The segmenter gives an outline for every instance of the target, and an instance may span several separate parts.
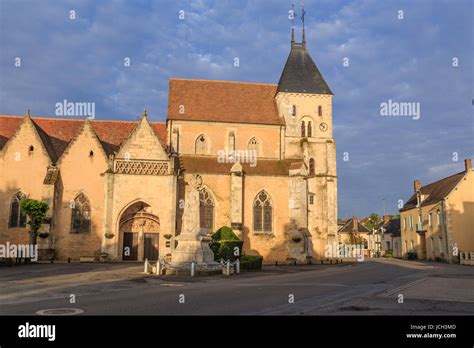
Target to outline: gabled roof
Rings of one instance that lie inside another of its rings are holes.
[[[355,231],[354,226],[354,220],[353,218],[349,218],[345,223],[338,231],[339,232],[346,233],[355,232],[359,232],[366,233],[371,231],[359,221],[357,225],[358,225],[357,231]]]
[[[55,162],[59,159],[75,136],[83,127],[86,120],[30,117],[52,161]],[[137,123],[136,121],[90,120],[90,123],[94,132],[102,145],[106,154],[111,154],[119,149],[120,146],[134,128]],[[18,116],[0,115],[0,150],[5,144],[15,133],[24,118],[23,116]],[[166,145],[167,134],[165,123],[155,122],[149,122],[152,128],[159,139],[164,148]]]
[[[309,54],[306,48],[299,44],[293,44],[289,55],[278,84],[278,92],[308,93],[315,94],[322,94],[333,95],[333,94],[316,65]]]
[[[284,124],[278,113],[275,99],[277,84],[264,84],[241,82],[205,80],[182,79],[172,78],[169,82],[168,113],[168,119],[173,120],[202,121],[277,125]]]
[[[421,206],[425,206],[427,205],[436,203],[442,200],[449,194],[465,175],[465,171],[463,171],[439,180],[437,181],[421,187],[420,190],[422,195],[427,197],[422,201]],[[404,211],[409,210],[416,207],[417,203],[417,198],[414,192],[400,211]]]
[[[402,235],[401,234],[400,223],[400,219],[398,218],[394,219],[392,219],[382,226],[383,229],[385,234],[391,234],[393,238],[394,237]]]

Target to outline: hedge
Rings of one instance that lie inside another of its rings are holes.
[[[260,256],[242,255],[241,259],[240,268],[244,270],[251,270],[258,269],[258,270],[262,269],[263,256]]]

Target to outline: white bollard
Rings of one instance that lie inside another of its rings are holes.
[[[230,274],[230,262],[228,259],[226,266],[226,275],[229,276]]]
[[[144,266],[144,273],[150,273],[150,269],[149,265],[150,266],[147,259],[145,259]]]
[[[157,276],[161,275],[162,271],[162,268],[160,260],[157,260],[156,267],[156,275],[159,275]]]
[[[194,277],[195,275],[195,264],[194,260],[191,264],[191,276]]]
[[[240,272],[240,261],[238,258],[236,261],[236,273],[239,274]]]

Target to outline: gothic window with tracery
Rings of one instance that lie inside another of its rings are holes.
[[[306,130],[305,121],[302,121],[301,124],[301,137],[305,137],[306,135]]]
[[[10,204],[10,212],[9,227],[25,227],[26,225],[26,216],[21,210],[21,200],[23,200],[26,196],[21,192],[17,192],[12,198]]]
[[[212,197],[206,189],[202,189],[199,194],[200,200],[200,227],[205,229],[210,232],[214,231],[213,230],[214,220],[214,202]]]
[[[195,153],[199,155],[203,155],[208,153],[208,143],[207,139],[205,135],[201,134],[196,140],[195,147]]]
[[[257,138],[256,139],[255,137],[250,139],[248,146],[249,151],[251,151],[256,155],[258,156],[258,148],[259,144]]]
[[[71,232],[76,233],[85,232],[89,232],[91,228],[91,206],[89,201],[87,197],[82,193],[80,193],[71,204],[72,211],[71,226]]]
[[[254,219],[254,232],[272,232],[273,225],[272,220],[272,209],[273,209],[270,197],[266,192],[262,190],[256,197],[254,201],[253,207]]]

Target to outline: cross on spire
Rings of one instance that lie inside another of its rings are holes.
[[[304,5],[305,4],[301,3],[302,12],[301,16],[302,24],[302,46],[304,50],[306,47],[305,27],[304,20],[305,12]]]

